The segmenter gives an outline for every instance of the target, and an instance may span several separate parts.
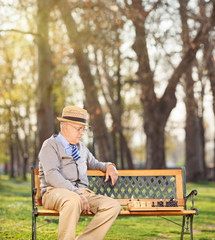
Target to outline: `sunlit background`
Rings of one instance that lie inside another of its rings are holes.
[[[104,113],[106,126],[110,132],[114,131],[114,122],[107,101],[113,104],[113,100],[120,103],[122,112],[121,121],[124,133],[131,151],[135,168],[141,168],[145,166],[146,160],[146,135],[144,129],[143,106],[141,102],[142,90],[137,74],[139,64],[136,53],[133,48],[136,38],[136,33],[131,14],[139,14],[129,10],[132,6],[132,1],[78,1],[68,0],[72,16],[75,21],[84,52],[88,58],[91,73],[97,88],[98,99]],[[28,167],[34,162],[36,162],[39,145],[38,140],[38,124],[37,119],[38,97],[38,30],[37,26],[38,10],[36,0],[0,0],[0,79],[1,83],[0,94],[0,168],[1,172],[9,172],[12,164],[14,164],[15,174],[22,172],[23,156],[27,156]],[[165,0],[153,9],[157,1],[153,0],[143,1],[145,12],[152,11],[147,15],[144,25],[147,38],[147,48],[151,70],[153,74],[154,90],[158,101],[163,96],[169,80],[175,69],[181,61],[183,54],[181,19],[179,8],[179,1]],[[76,63],[73,47],[59,9],[58,3],[50,9],[50,15],[48,25],[49,30],[47,38],[49,43],[51,58],[51,84],[54,107],[54,119],[61,114],[62,108],[67,105],[86,106],[87,99],[79,68]],[[213,96],[211,90],[211,85],[205,63],[204,46],[201,45],[195,59],[192,63],[193,91],[196,103],[196,109],[198,117],[203,117],[205,155],[204,155],[207,167],[212,169],[214,165],[214,125]],[[185,86],[185,76],[182,75],[176,89],[177,102],[176,107],[172,110],[165,127],[165,159],[167,167],[179,167],[185,165],[185,129],[186,125]],[[202,22],[200,14],[200,1],[190,0],[187,6],[187,11],[190,41],[195,37]],[[98,158],[98,149],[92,127],[82,139]],[[116,162],[119,168],[122,167],[119,135],[116,134],[114,140],[116,155]],[[212,1],[203,1],[205,9],[205,15],[209,18],[212,10]],[[214,31],[210,31],[209,41],[214,49]],[[56,134],[58,130],[58,123],[54,120]],[[120,93],[118,88],[119,81],[120,75]],[[111,85],[113,92],[109,90]],[[126,160],[124,155],[125,166]]]

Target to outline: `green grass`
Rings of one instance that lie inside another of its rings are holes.
[[[30,181],[26,182],[23,182],[19,180],[10,180],[5,176],[0,175],[0,239],[12,239],[16,240],[27,239],[31,239],[31,204]],[[168,240],[180,239],[181,227],[158,217],[118,217],[114,224],[106,236],[105,240],[141,240],[170,239]],[[195,198],[195,206],[199,209],[200,215],[198,216],[194,216],[194,239],[203,240],[215,239],[215,183],[209,182],[203,182],[205,183],[187,184],[187,190],[188,194],[192,189],[198,189],[198,194]],[[37,221],[37,227],[45,224],[51,219],[51,223],[37,229],[38,238],[39,240],[44,239],[57,239],[58,217],[39,217]],[[77,234],[81,233],[90,221],[90,218],[81,217],[77,229]],[[175,221],[179,224],[183,221],[181,217],[168,217],[168,219]],[[186,231],[184,239],[190,239],[189,235]]]

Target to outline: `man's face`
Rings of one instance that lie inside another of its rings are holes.
[[[79,124],[75,124],[66,122],[64,122],[61,129],[61,133],[67,140],[70,144],[75,144],[79,143],[81,139],[84,134],[85,130],[85,127]]]

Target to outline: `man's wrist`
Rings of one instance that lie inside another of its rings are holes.
[[[109,163],[111,164],[108,164],[107,168],[112,165],[112,166],[116,168],[116,165],[113,163]]]

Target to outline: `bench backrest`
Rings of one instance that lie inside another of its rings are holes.
[[[119,176],[117,182],[113,187],[110,182],[112,181],[104,182],[105,177],[105,173],[97,170],[88,170],[89,188],[98,194],[100,194],[115,198],[123,205],[127,205],[128,201],[132,198],[137,199],[146,199],[151,202],[155,201],[159,201],[161,198],[164,202],[168,201],[172,197],[178,201],[178,206],[184,206],[184,197],[186,194],[185,173],[183,169],[161,169],[157,170],[118,170]],[[37,188],[37,193],[35,199],[37,207],[42,205],[40,190],[40,186],[39,173],[38,169],[34,169],[34,181],[33,185]]]

